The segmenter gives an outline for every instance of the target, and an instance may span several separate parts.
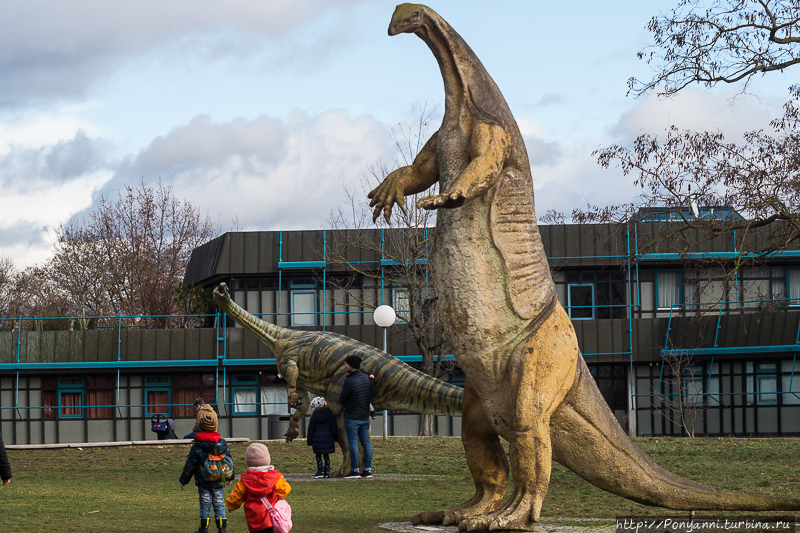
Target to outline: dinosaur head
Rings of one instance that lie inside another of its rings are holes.
[[[230,302],[230,296],[227,287],[225,283],[221,283],[213,290],[213,297],[217,304],[221,306]]]
[[[393,36],[402,33],[413,33],[421,27],[429,16],[431,10],[426,6],[419,4],[402,4],[397,6],[392,17],[388,31],[389,36]]]

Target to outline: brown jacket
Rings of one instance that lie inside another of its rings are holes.
[[[208,404],[204,404],[198,411],[196,417],[196,421],[192,431],[197,433],[199,430],[199,423],[201,418],[207,414],[211,415],[213,419],[216,427],[218,423],[218,417],[212,406]]]

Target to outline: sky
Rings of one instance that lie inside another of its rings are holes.
[[[438,128],[444,106],[442,80],[435,60],[426,45],[412,33],[389,37],[387,31],[396,2],[377,0],[187,0],[120,2],[104,0],[4,0],[0,6],[0,256],[9,256],[19,269],[40,263],[50,257],[54,230],[72,217],[85,217],[104,198],[113,200],[124,185],[170,183],[176,196],[209,215],[222,231],[326,228],[332,210],[347,203],[347,190],[360,190],[369,165],[396,159],[390,131],[408,127],[416,108],[433,111],[430,134]],[[626,96],[628,77],[648,78],[652,68],[635,55],[651,42],[646,26],[652,16],[669,10],[676,0],[618,1],[574,0],[568,4],[538,0],[430,0],[430,5],[465,39],[503,92],[524,136],[532,166],[537,214],[630,201],[638,192],[618,169],[601,169],[591,152],[613,144],[629,145],[639,133],[661,133],[672,124],[685,128],[723,131],[729,139],[766,125],[779,114],[792,80],[780,73],[754,81],[753,96],[736,97],[739,87],[691,88],[671,99]]]

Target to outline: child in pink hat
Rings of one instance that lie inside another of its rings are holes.
[[[243,474],[226,501],[228,511],[236,511],[244,502],[244,507],[248,530],[252,533],[273,533],[272,520],[261,498],[266,498],[273,507],[279,499],[285,499],[292,489],[281,473],[273,468],[268,448],[262,443],[253,443],[246,449],[246,461],[247,469]]]

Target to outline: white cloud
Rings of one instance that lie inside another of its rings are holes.
[[[59,108],[47,109],[33,109],[19,113],[13,113],[7,112],[0,115],[0,157],[7,155],[13,150],[44,148],[62,140],[73,138],[78,131],[84,131],[88,136],[96,137],[101,133],[101,129],[94,124],[78,116],[88,106],[64,106]]]
[[[588,204],[602,206],[630,201],[638,194],[629,177],[625,177],[618,169],[604,169],[598,165],[592,154],[593,148],[584,144],[564,146],[562,155],[554,165],[532,168],[535,193],[536,213],[541,217],[546,211],[555,210],[569,215],[574,209],[585,209]]]
[[[99,172],[83,175],[71,181],[41,185],[32,192],[24,182],[15,187],[14,183],[4,185],[4,194],[0,196],[0,255],[12,257],[17,267],[21,268],[44,261],[51,255],[51,238],[53,229],[70,218],[72,214],[89,206],[92,201],[92,193],[104,182],[108,180],[108,173]]]
[[[782,99],[774,97],[759,100],[754,97],[745,95],[736,95],[732,92],[704,91],[694,88],[687,88],[674,98],[661,100],[653,95],[638,101],[636,105],[622,115],[619,120],[612,128],[610,133],[616,137],[630,140],[643,133],[660,134],[673,124],[680,128],[698,131],[722,131],[729,140],[739,139],[744,132],[768,127],[769,121],[782,115]]]
[[[285,121],[263,116],[250,120],[238,119],[224,123],[214,123],[208,117],[200,116],[154,140],[137,154],[119,163],[112,175],[111,162],[102,151],[103,142],[79,134],[72,140],[59,142],[45,148],[15,151],[0,160],[0,164],[14,169],[14,180],[7,180],[5,193],[0,200],[0,254],[13,256],[21,267],[49,256],[50,243],[48,232],[73,215],[81,216],[96,207],[100,196],[113,199],[125,184],[135,185],[141,179],[151,183],[159,178],[172,185],[175,197],[189,201],[196,207],[209,213],[226,231],[235,217],[250,229],[316,229],[324,226],[332,209],[347,201],[344,186],[356,189],[368,165],[378,159],[391,160],[394,154],[388,138],[387,127],[370,116],[351,117],[340,109],[314,115],[295,110]]]
[[[315,229],[323,226],[332,208],[345,201],[344,186],[359,183],[367,165],[379,158],[392,159],[386,126],[369,116],[350,118],[345,111],[335,110],[312,116],[297,110],[284,121],[262,116],[252,120],[239,119],[226,123],[213,123],[206,117],[199,117],[155,140],[134,158],[118,169],[113,180],[103,187],[104,194],[111,195],[125,183],[135,183],[140,177],[152,182],[159,177],[172,185],[176,197],[188,199],[196,207],[205,209],[226,228],[234,218],[246,222],[249,229]]]
[[[104,0],[86,0],[79,2],[52,2],[45,0],[10,0],[3,3],[3,15],[0,19],[0,102],[11,102],[45,97],[82,95],[93,82],[115,70],[133,58],[170,45],[184,43],[177,50],[196,52],[208,57],[257,53],[259,49],[250,39],[291,38],[294,29],[325,17],[332,11],[344,10],[365,0],[300,0],[292,2],[265,2],[258,0],[233,0],[226,2],[196,2],[189,0],[172,0],[168,2],[149,0],[123,3]],[[337,26],[331,25],[327,31],[334,32]]]

